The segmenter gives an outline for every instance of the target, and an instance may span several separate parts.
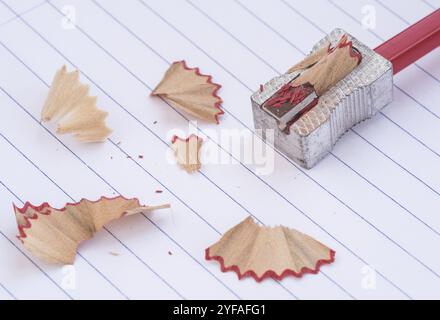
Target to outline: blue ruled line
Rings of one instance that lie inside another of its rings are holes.
[[[68,299],[73,300],[73,297],[56,282],[53,278],[49,276],[47,272],[45,271],[35,262],[19,247],[11,240],[0,230],[0,234],[28,260],[42,273],[45,277],[61,291],[65,294]],[[21,203],[24,205],[24,203],[9,187],[0,180],[0,185],[1,185],[12,195]]]
[[[0,287],[14,300],[18,300],[16,296],[3,284],[0,281]]]
[[[211,273],[209,270],[196,259],[191,255],[189,256],[209,273],[218,281],[229,291],[235,296],[239,299],[241,299],[233,290],[222,281]],[[37,31],[32,27],[21,17],[19,17],[21,21],[25,23],[25,24],[42,38],[45,42],[62,56],[73,65],[75,65],[57,49],[51,44]],[[16,58],[29,70],[39,79],[47,86],[50,86],[28,66],[20,59],[4,44],[0,42],[1,45],[10,52]],[[70,152],[84,164],[95,174],[115,191],[117,190],[110,185],[107,181],[75,154],[73,151],[69,149],[63,144]],[[0,87],[1,90],[6,94],[19,106],[38,123],[40,122],[34,117],[22,106],[8,93],[4,89]],[[190,207],[180,198],[177,199],[183,204],[206,223],[208,222],[201,217],[201,216]],[[116,102],[113,98],[104,91],[90,78],[84,73],[81,73],[92,82],[112,100]],[[63,143],[43,126],[42,127],[53,137],[61,143]],[[209,226],[215,230],[220,235],[219,231],[214,228],[209,223]],[[2,1],[2,3],[12,11],[14,11],[10,8]],[[176,291],[177,294],[183,298],[184,298],[181,294]],[[129,248],[124,245],[126,248],[134,254]],[[114,142],[110,140],[111,144],[115,144]],[[146,218],[151,222],[152,222],[147,216]],[[169,235],[168,236],[169,239],[173,239]],[[159,136],[155,135],[157,138],[161,138]],[[162,142],[166,143],[165,141],[161,139]],[[165,281],[162,277],[161,281]],[[117,104],[122,107],[119,103]],[[189,253],[186,251],[187,255]],[[146,266],[145,262],[141,261],[145,264]],[[136,256],[138,259],[140,258]]]

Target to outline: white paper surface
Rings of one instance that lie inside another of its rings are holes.
[[[440,1],[363,1],[286,0],[278,1],[232,0],[214,1],[62,0],[49,2],[0,0],[0,156],[0,299],[86,299],[90,298],[129,299],[149,298],[192,299],[359,299],[392,298],[403,299],[440,298],[440,117],[440,62],[438,49],[395,77],[394,102],[372,119],[357,126],[343,136],[331,154],[310,171],[303,170],[280,154],[275,153],[275,171],[272,175],[258,176],[250,164],[208,165],[192,176],[165,161],[171,128],[187,130],[189,117],[178,113],[160,100],[148,96],[172,61],[185,59],[190,67],[198,67],[223,86],[220,92],[225,112],[218,126],[200,123],[200,134],[211,147],[217,147],[220,129],[254,130],[249,96],[258,86],[299,61],[312,45],[335,27],[343,28],[373,48],[440,6]],[[252,279],[238,281],[235,272],[221,273],[218,263],[205,261],[204,250],[230,228],[250,214],[269,225],[283,224],[305,232],[336,250],[336,262],[322,267],[319,275],[307,275],[300,279],[289,277],[278,283],[271,280],[258,284]],[[12,204],[49,202],[55,208],[82,198],[94,199],[120,194],[129,197],[137,197],[145,204],[171,203],[171,209],[144,216],[132,216],[110,224],[94,238],[81,245],[74,268],[47,265],[31,256],[15,237],[17,230]],[[53,126],[39,123],[40,111],[54,73],[63,65],[81,70],[81,82],[90,84],[92,94],[98,96],[98,106],[110,113],[108,124],[114,131],[109,140],[100,145],[83,145],[66,136],[56,136]],[[376,16],[376,28],[368,31],[360,24],[365,14],[373,6]],[[77,26],[73,29],[62,12],[69,13]]]

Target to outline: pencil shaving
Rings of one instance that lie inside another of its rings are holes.
[[[45,122],[55,120],[58,126],[57,133],[62,134],[70,133],[74,135],[77,140],[84,142],[100,142],[105,140],[112,131],[105,125],[105,120],[108,115],[108,113],[97,108],[96,103],[96,97],[89,96],[89,87],[80,83],[79,78],[79,71],[67,72],[66,66],[63,66],[55,75],[47,98],[41,113],[41,119]]]
[[[318,97],[322,95],[337,83],[353,71],[360,63],[362,58],[360,54],[353,49],[351,41],[347,41],[347,35],[343,35],[338,43],[333,49],[329,45],[327,50],[318,50],[315,54],[308,57],[309,61],[302,67],[307,66],[307,68],[301,74],[301,75],[292,82],[292,86],[296,87],[301,85],[308,84],[312,85]]]
[[[148,212],[157,209],[166,208],[170,205],[154,206],[141,206],[138,199],[128,199],[121,196],[111,199],[103,197],[96,201],[91,201],[84,199],[77,203],[68,203],[64,208],[58,209],[52,208],[49,204],[45,203],[38,207],[34,206],[28,202],[21,209],[14,206],[15,214],[19,231],[18,239],[23,243],[24,247],[30,251],[35,256],[48,263],[61,264],[73,264],[78,246],[82,242],[93,237],[95,233],[102,229],[105,224],[113,220],[121,218],[122,216]]]
[[[289,69],[287,72],[290,73],[303,70],[308,68],[314,65],[324,57],[328,53],[328,49],[327,47],[323,47],[308,56],[307,56],[301,61]]]
[[[258,283],[268,277],[279,280],[289,275],[300,277],[306,273],[318,274],[321,265],[334,262],[335,252],[326,246],[307,235],[295,230],[282,226],[272,227],[263,227],[256,224],[252,218],[250,216],[242,222],[225,233],[219,241],[206,250],[206,260],[216,260],[220,263],[222,272],[235,271],[240,279],[251,275]]]
[[[165,74],[163,79],[153,91],[152,95],[161,97],[172,106],[184,111],[201,120],[219,124],[218,118],[223,112],[220,107],[222,102],[221,98],[217,95],[217,91],[222,87],[218,84],[211,82],[211,76],[201,74],[198,68],[188,68],[185,61],[179,61],[172,64]]]
[[[191,135],[186,139],[179,138],[177,135],[172,138],[172,145],[171,145],[175,155],[177,163],[186,171],[189,173],[195,172],[201,168],[201,163],[199,157],[200,150],[203,142],[201,138],[195,135]]]

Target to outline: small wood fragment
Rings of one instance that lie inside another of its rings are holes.
[[[189,173],[195,172],[201,168],[201,163],[199,157],[201,146],[203,142],[203,139],[195,135],[192,135],[185,139],[180,138],[177,136],[172,137],[172,143],[171,145],[176,157],[177,163],[185,170]]]

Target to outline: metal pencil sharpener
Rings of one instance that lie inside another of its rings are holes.
[[[341,29],[335,29],[313,47],[311,55],[324,47],[335,46],[344,35],[352,44],[352,49],[361,54],[361,62],[348,74],[318,97],[315,91],[306,84],[302,86],[300,92],[289,93],[293,98],[288,102],[275,108],[267,106],[267,102],[282,96],[288,85],[301,75],[304,70],[287,73],[272,79],[251,96],[255,128],[257,132],[261,132],[263,140],[270,139],[265,130],[270,129],[274,130],[274,141],[268,141],[284,154],[304,168],[311,168],[329,153],[339,138],[354,125],[373,116],[386,105],[392,101],[393,76],[392,63]]]

